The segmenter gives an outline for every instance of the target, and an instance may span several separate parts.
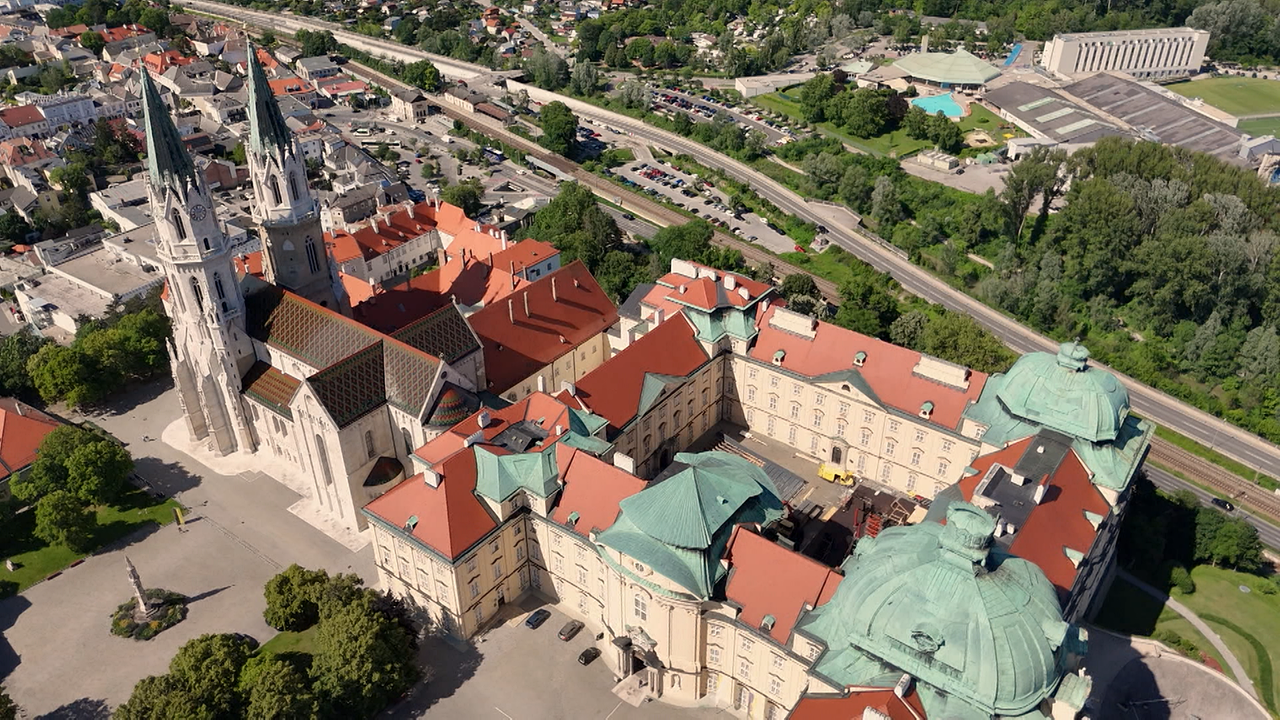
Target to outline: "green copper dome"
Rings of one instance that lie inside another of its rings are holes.
[[[1089,351],[1077,342],[1062,343],[1056,357],[1048,353],[1030,353],[1019,359],[1006,374],[1005,381],[997,392],[997,397],[1010,414],[1018,418],[1091,442],[1109,442],[1115,440],[1130,410],[1128,393],[1113,374],[1088,365]]]
[[[921,684],[924,698],[946,698],[945,717],[1021,716],[1032,711],[1054,692],[1064,672],[1067,652],[1076,647],[1077,630],[1064,623],[1054,589],[1037,566],[992,546],[994,522],[986,512],[968,503],[953,503],[948,510],[946,526],[933,523],[885,529],[877,537],[860,539],[855,555],[843,567],[845,577],[832,600],[804,619],[799,629],[826,642],[827,649],[815,669],[838,685],[875,685],[909,672]],[[925,708],[930,717],[943,708]]]

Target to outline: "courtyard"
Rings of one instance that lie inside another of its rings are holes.
[[[557,632],[571,618],[535,597],[504,607],[497,623],[464,646],[435,637],[422,641],[421,661],[431,668],[429,681],[418,686],[403,703],[388,710],[383,717],[392,718],[442,717],[451,720],[562,720],[568,717],[583,720],[707,720],[732,716],[729,711],[715,708],[681,708],[659,702],[632,707],[611,692],[614,682],[603,656],[583,667],[576,660],[581,651],[597,643],[589,625],[568,643],[558,639]],[[523,624],[529,612],[542,606],[551,611],[551,617],[537,629],[529,629]]]

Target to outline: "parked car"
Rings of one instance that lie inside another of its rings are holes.
[[[582,652],[578,657],[578,662],[582,665],[588,665],[598,657],[600,656],[601,652],[597,647],[589,647]]]
[[[571,620],[562,627],[558,634],[559,639],[567,642],[577,635],[585,625],[581,621],[575,620]]]
[[[1229,501],[1219,498],[1213,496],[1210,501],[1212,505],[1216,506],[1228,512],[1231,512],[1235,510],[1234,504]]]
[[[526,627],[530,629],[537,629],[549,619],[551,612],[545,609],[539,609],[532,612],[528,617],[525,622]]]

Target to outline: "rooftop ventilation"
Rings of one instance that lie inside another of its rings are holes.
[[[1038,505],[1042,502],[1047,492],[1048,483],[1043,483],[1038,485],[1033,494],[1033,502]]]
[[[580,514],[576,511],[572,511],[568,516],[567,521],[568,526],[575,526],[580,518]]]
[[[477,423],[480,428],[487,428],[492,419],[491,415],[487,409],[479,413],[477,419]]]
[[[723,280],[723,284],[726,290],[730,291],[734,291],[736,288],[736,281],[735,277],[729,274],[725,274]]]
[[[934,410],[934,404],[930,401],[925,401],[922,405],[919,414],[920,417],[927,420],[931,418],[932,413]]]
[[[785,350],[779,349],[774,353],[772,362],[776,366],[780,366],[785,358],[786,353]]]
[[[913,681],[912,676],[904,673],[895,685],[894,688],[894,695],[901,699],[905,697],[910,692]]]

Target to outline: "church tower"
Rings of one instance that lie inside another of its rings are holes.
[[[257,56],[257,49],[250,45],[248,53],[248,118],[250,134],[246,148],[246,156],[256,198],[254,205],[255,219],[262,228],[264,276],[266,280],[321,305],[340,312],[347,312],[346,302],[339,302],[342,296],[336,270],[330,261],[324,242],[318,203],[307,182],[305,157],[285,122]]]
[[[147,150],[147,190],[155,225],[158,255],[167,283],[164,305],[173,327],[173,339],[169,349],[172,368],[189,431],[194,441],[206,441],[219,455],[256,447],[240,401],[241,377],[254,360],[251,342],[245,332],[245,305],[233,266],[230,246],[217,219],[207,185],[190,158],[149,73],[143,69],[141,79]]]

